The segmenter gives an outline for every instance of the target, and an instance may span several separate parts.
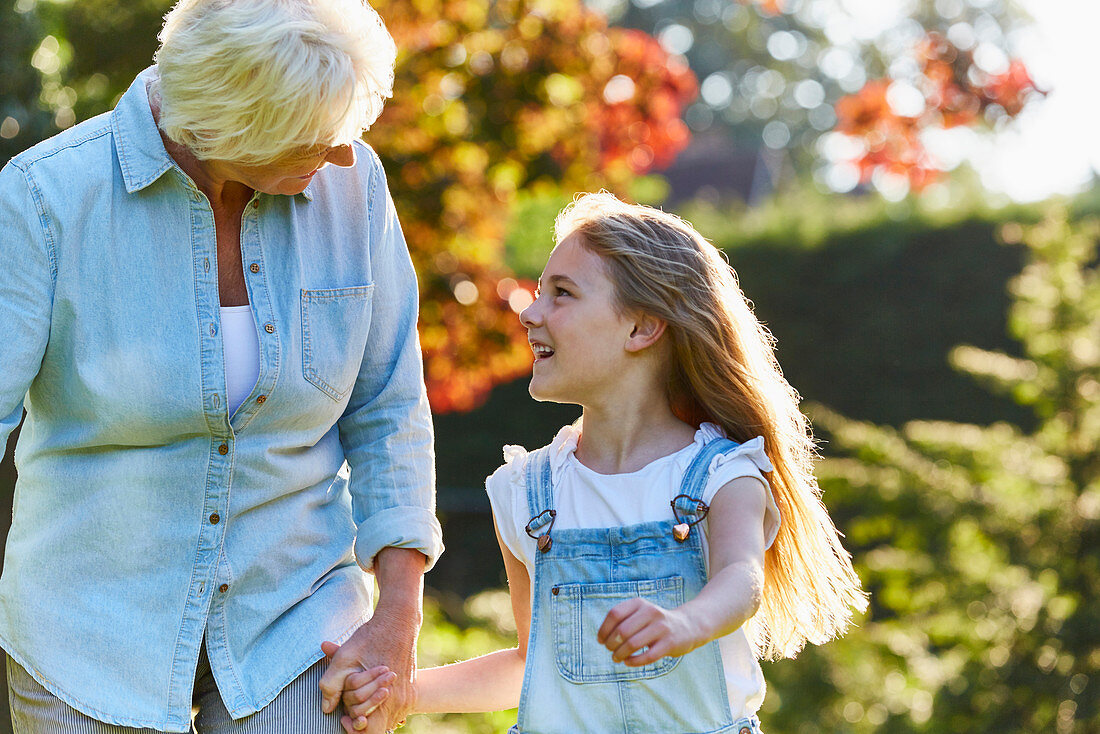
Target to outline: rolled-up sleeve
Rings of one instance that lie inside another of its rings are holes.
[[[435,514],[435,478],[432,422],[423,377],[423,367],[416,326],[419,303],[415,273],[379,160],[369,149],[360,148],[361,165],[372,166],[370,193],[370,253],[374,287],[370,329],[362,364],[346,410],[339,421],[339,432],[349,466],[353,516],[357,529],[354,548],[358,565],[369,571],[378,552],[387,546],[418,550],[427,557],[426,569],[432,567],[443,549],[441,528]]]
[[[23,402],[29,387],[39,371],[49,337],[53,296],[55,265],[44,209],[24,171],[12,162],[0,171],[0,304],[0,327],[3,333],[0,343],[0,450],[21,419]]]

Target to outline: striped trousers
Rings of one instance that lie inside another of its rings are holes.
[[[294,680],[270,703],[258,712],[239,720],[231,718],[220,697],[204,650],[200,657],[193,691],[192,734],[344,734],[337,714],[322,714],[319,684],[325,665],[323,660],[319,661]],[[7,660],[9,699],[14,734],[162,734],[153,729],[119,726],[101,722],[74,709],[49,692],[8,655]]]

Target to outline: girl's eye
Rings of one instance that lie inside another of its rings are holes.
[[[559,287],[555,289],[556,291],[555,295],[560,295],[569,296],[573,295],[569,291]]]

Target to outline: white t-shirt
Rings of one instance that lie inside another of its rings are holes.
[[[672,454],[657,459],[636,472],[608,475],[600,474],[578,462],[574,454],[581,431],[576,425],[564,426],[551,443],[550,458],[556,515],[554,528],[608,527],[671,519],[670,500],[680,493],[681,482],[689,465],[706,442],[723,435],[719,427],[705,422],[696,433],[692,444]],[[503,543],[534,577],[534,542],[523,529],[534,513],[528,507],[525,472],[528,451],[518,446],[504,447],[505,463],[486,480],[486,488]],[[743,628],[718,639],[733,721],[755,714],[764,699],[765,685],[762,673]],[[720,488],[739,477],[755,477],[769,487],[761,472],[774,470],[764,450],[763,437],[757,437],[714,459],[702,500],[709,505]],[[769,488],[764,523],[765,548],[770,547],[778,532],[781,516]],[[709,556],[706,543],[707,521],[703,519],[703,546],[709,575]]]

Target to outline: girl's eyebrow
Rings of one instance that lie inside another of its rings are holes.
[[[566,275],[555,274],[548,278],[549,282],[554,285],[562,285],[562,284],[576,287],[577,283]]]

